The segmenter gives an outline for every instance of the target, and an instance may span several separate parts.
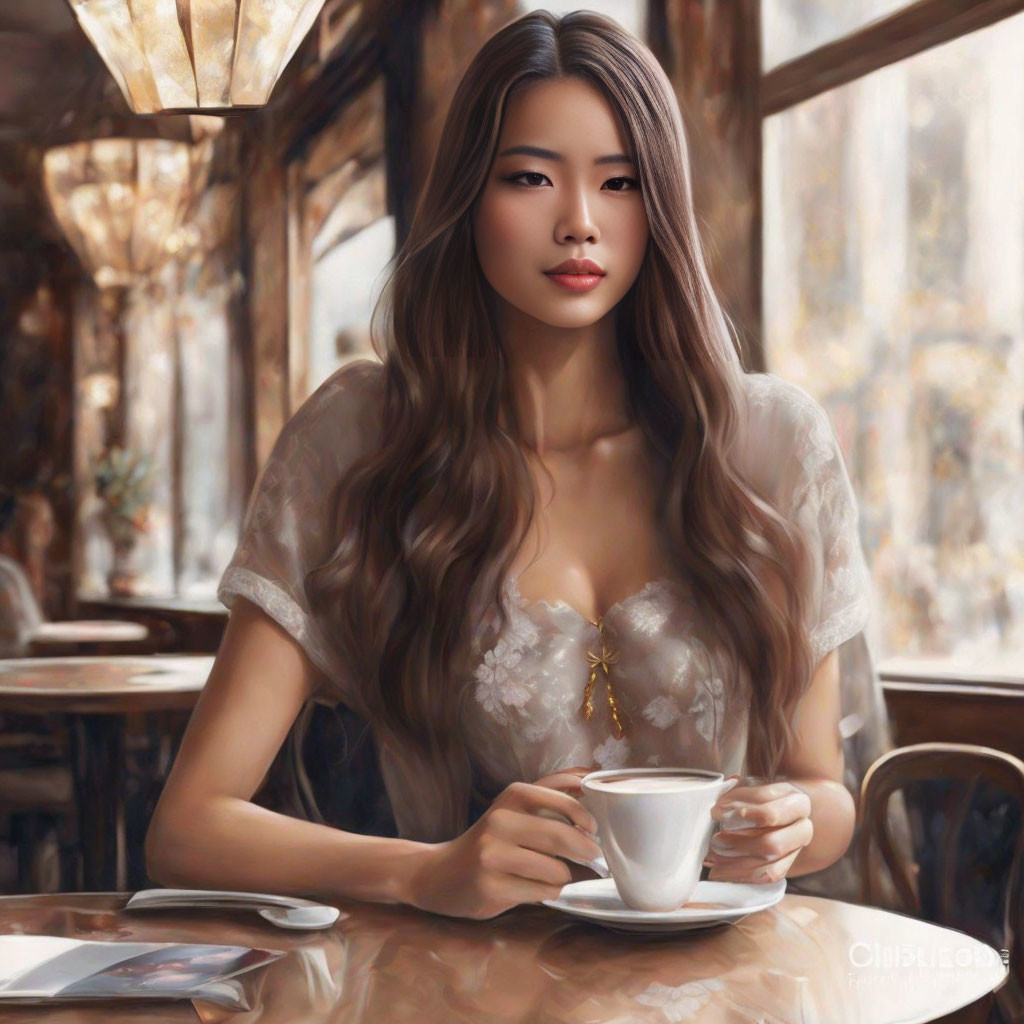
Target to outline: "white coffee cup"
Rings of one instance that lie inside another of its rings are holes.
[[[720,794],[734,785],[733,780],[726,782],[722,773],[690,768],[626,768],[592,772],[583,777],[581,802],[598,822],[598,840],[621,900],[630,907],[643,911],[666,912],[680,908],[691,897],[699,881],[701,869],[715,825],[710,813]]]

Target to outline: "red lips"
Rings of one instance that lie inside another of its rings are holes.
[[[603,276],[605,272],[597,263],[589,259],[567,259],[555,267],[544,272],[548,274],[594,274]]]

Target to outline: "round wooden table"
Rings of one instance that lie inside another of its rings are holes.
[[[215,657],[206,655],[122,656],[13,659],[0,660],[0,712],[59,714],[67,716],[72,744],[72,765],[83,858],[83,884],[87,890],[121,889],[125,887],[124,820],[125,749],[124,718],[126,713],[178,710],[192,708],[209,675]]]
[[[250,1012],[232,1012],[204,1001],[124,1006],[79,1004],[42,1008],[0,1009],[0,1021],[122,1021],[283,1022],[351,1024],[447,1024],[480,1021],[488,1024],[597,1022],[730,1024],[757,1021],[887,1024],[976,1019],[967,1007],[982,1011],[1007,972],[997,952],[963,934],[889,912],[808,896],[787,895],[778,905],[729,925],[671,936],[615,933],[539,905],[523,905],[487,922],[447,918],[399,906],[341,901],[342,916],[332,929],[313,932],[284,931],[264,921],[253,911],[122,911],[128,895],[89,893],[0,898],[0,934],[46,934],[94,940],[235,944],[284,951],[286,957],[243,976]]]

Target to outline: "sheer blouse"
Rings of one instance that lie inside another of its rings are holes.
[[[495,794],[514,780],[531,782],[562,767],[591,764],[601,767],[679,765],[745,773],[748,681],[730,678],[729,661],[717,650],[686,581],[666,575],[652,580],[605,612],[604,635],[617,656],[608,676],[627,726],[623,735],[615,735],[603,674],[593,692],[594,714],[586,721],[581,712],[585,685],[602,639],[597,627],[564,601],[524,601],[514,577],[506,578],[503,595],[509,623],[496,639],[481,620],[472,640],[473,668],[459,684],[461,730],[480,789]],[[807,629],[815,663],[839,647],[846,782],[855,795],[868,763],[889,746],[884,704],[863,636],[871,611],[870,578],[859,541],[857,505],[841,452],[826,411],[803,389],[770,373],[744,376],[745,416],[737,456],[745,476],[805,533],[811,551]],[[313,699],[330,705],[339,702],[366,716],[350,661],[328,616],[309,602],[303,585],[308,570],[324,561],[333,547],[330,507],[336,481],[360,454],[379,441],[384,368],[373,360],[357,360],[338,370],[307,400],[284,427],[251,495],[237,548],[219,583],[218,596],[228,608],[238,594],[258,605],[298,642],[328,681]],[[380,765],[400,836],[425,840],[433,838],[432,794],[421,776],[381,753]],[[853,888],[852,864],[835,866]]]

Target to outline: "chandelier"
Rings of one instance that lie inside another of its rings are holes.
[[[196,181],[194,148],[185,143],[153,138],[107,138],[70,144],[48,150],[43,157],[43,182],[53,213],[68,241],[100,288],[125,287],[157,267],[167,258],[167,241],[182,225]]]
[[[78,21],[104,61],[135,114],[145,114],[252,107],[265,104],[277,80],[316,19],[325,0],[69,0]]]

